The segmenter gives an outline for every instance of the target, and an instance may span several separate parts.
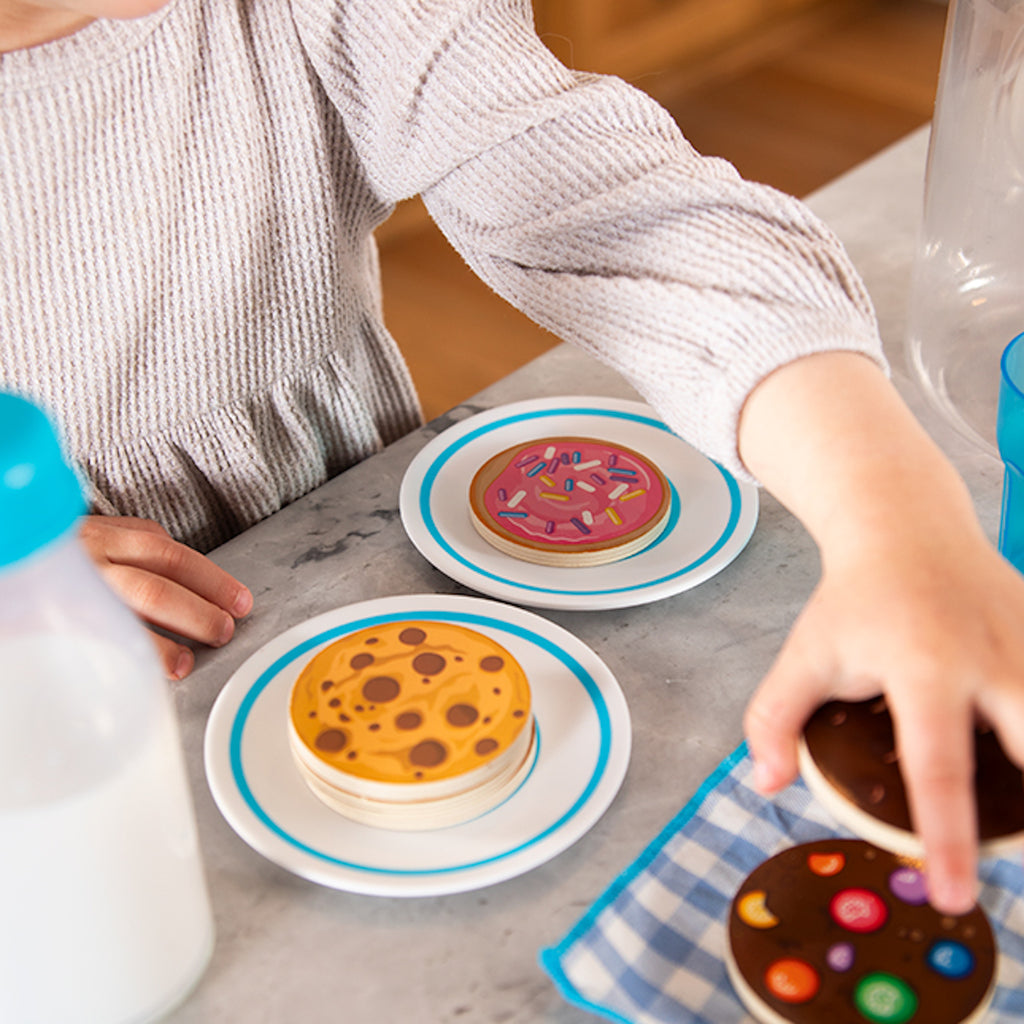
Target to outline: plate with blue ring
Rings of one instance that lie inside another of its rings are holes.
[[[626,775],[631,749],[630,717],[623,693],[608,667],[586,644],[561,627],[530,611],[483,598],[453,595],[407,595],[363,601],[319,615],[284,632],[249,657],[226,683],[213,706],[205,734],[205,769],[214,801],[229,824],[253,849],[292,873],[330,888],[371,895],[414,897],[468,891],[504,881],[544,864],[581,838],[608,809]],[[468,822],[440,829],[407,832],[371,827],[345,818],[320,801],[307,786],[290,751],[288,728],[291,687],[306,663],[322,649],[342,636],[373,625],[406,620],[454,623],[490,636],[512,654],[529,678],[537,740],[530,770],[518,787],[497,806]]]
[[[758,516],[758,492],[682,440],[645,403],[611,398],[563,396],[528,400],[497,407],[462,421],[433,438],[415,457],[405,473],[400,490],[400,508],[403,525],[414,546],[435,567],[453,579],[481,593],[511,603],[540,608],[594,610],[642,605],[688,590],[722,571],[744,548],[752,535]],[[592,567],[554,567],[525,562],[488,545],[472,524],[468,495],[473,476],[488,459],[511,446],[554,436],[576,436],[606,439],[633,449],[655,463],[669,481],[672,502],[667,527],[647,548],[619,561]]]

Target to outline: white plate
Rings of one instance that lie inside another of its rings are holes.
[[[287,870],[325,886],[372,895],[423,896],[471,890],[514,877],[548,861],[582,836],[610,805],[626,773],[631,741],[629,713],[622,693],[607,666],[579,639],[533,613],[475,597],[414,595],[366,601],[328,612],[290,629],[252,655],[228,681],[214,705],[205,734],[205,770],[216,803],[231,826],[251,847]],[[289,691],[302,666],[322,647],[345,634],[377,623],[409,619],[458,623],[488,635],[504,646],[521,664],[529,678],[540,746],[534,764],[524,783],[499,806],[472,821],[436,831],[394,832],[357,824],[332,811],[309,791],[292,760],[287,733]]]
[[[559,397],[524,401],[496,408],[464,420],[431,440],[410,463],[400,490],[400,511],[407,534],[423,556],[446,575],[482,593],[517,604],[559,609],[609,609],[653,602],[696,586],[727,566],[747,544],[757,521],[758,504],[756,487],[743,483],[680,439],[643,403],[599,397]],[[468,487],[479,466],[496,453],[521,442],[557,435],[608,437],[645,455],[658,465],[671,484],[673,501],[669,524],[663,534],[646,549],[619,562],[588,568],[546,567],[525,562],[494,549],[473,529],[468,506]]]

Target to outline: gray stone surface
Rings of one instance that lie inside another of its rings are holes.
[[[449,423],[505,402],[541,395],[592,394],[633,397],[621,378],[563,345],[224,546],[213,557],[254,589],[257,608],[225,649],[200,654],[196,674],[175,688],[218,930],[214,960],[193,995],[169,1018],[176,1024],[292,1024],[408,1022],[419,1024],[581,1024],[596,1018],[565,1003],[537,963],[538,950],[557,941],[684,804],[716,764],[740,743],[743,708],[817,580],[816,550],[800,526],[770,498],[763,497],[759,524],[747,549],[719,575],[693,590],[645,607],[597,612],[542,612],[593,647],[615,673],[631,707],[634,752],[622,790],[596,826],[563,854],[519,878],[466,894],[410,899],[368,897],[327,889],[292,875],[252,851],[229,827],[212,801],[203,770],[202,736],[213,700],[233,671],[268,639],[312,615],[359,600],[397,594],[470,592],[428,565],[406,538],[397,511],[402,474],[417,451]],[[998,513],[999,467],[970,451],[928,413],[903,371],[901,349],[908,277],[921,200],[926,133],[920,132],[821,191],[809,201],[846,242],[873,295],[898,383],[965,472],[993,534]]]

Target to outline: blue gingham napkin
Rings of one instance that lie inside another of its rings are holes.
[[[567,1000],[605,1018],[629,1024],[749,1024],[753,1021],[734,994],[723,962],[729,905],[741,882],[756,866],[785,847],[831,836],[848,836],[800,781],[768,801],[751,787],[752,762],[744,743],[720,764],[694,796],[630,867],[616,880],[558,945],[541,951],[541,962]],[[1000,951],[996,992],[985,1024],[1024,1021],[1024,872],[1019,862],[994,858],[983,862],[981,903],[991,919]]]

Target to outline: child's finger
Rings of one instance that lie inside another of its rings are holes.
[[[977,824],[974,794],[973,714],[966,702],[951,703],[948,694],[941,702],[921,687],[890,692],[890,705],[895,725],[900,764],[908,794],[912,820],[925,848],[930,900],[937,910],[953,915],[967,912],[977,900]]]
[[[182,637],[215,647],[221,646],[229,641],[234,633],[235,621],[232,616],[216,605],[170,579],[137,567],[114,564],[106,569],[104,575],[111,589],[141,618],[147,622]]]
[[[194,654],[188,647],[160,634],[150,631],[150,635],[154,643],[166,677],[170,680],[177,681],[187,676],[194,666]]]
[[[744,721],[744,728],[751,754],[755,763],[754,783],[762,793],[770,794],[794,781],[798,773],[797,743],[805,723],[821,701],[822,696],[818,678],[784,649],[776,663],[764,679],[748,706]]]
[[[124,517],[104,517],[93,516],[84,518],[81,529],[82,540],[95,561],[112,566],[132,567],[170,580],[237,618],[248,614],[252,606],[252,596],[246,587],[202,554],[170,537],[162,527],[152,522]]]

